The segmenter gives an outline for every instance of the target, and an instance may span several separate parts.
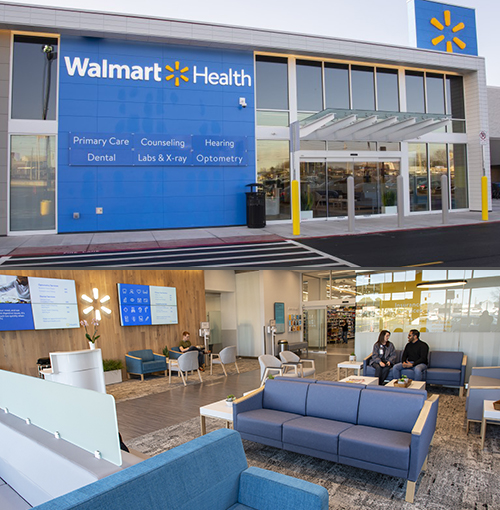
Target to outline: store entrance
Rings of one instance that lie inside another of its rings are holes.
[[[347,179],[351,174],[354,178],[355,215],[392,214],[397,213],[397,177],[400,172],[400,159],[395,159],[364,161],[358,161],[353,159],[349,161],[332,160],[320,161],[302,161],[300,165],[301,211],[301,218],[321,218],[347,216]]]
[[[355,306],[334,305],[332,306],[327,306],[327,331],[326,335],[327,339],[327,354],[350,354],[354,352],[355,332]]]

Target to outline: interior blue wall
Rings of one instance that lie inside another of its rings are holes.
[[[255,149],[254,66],[252,53],[165,45],[96,38],[62,37],[60,51],[58,183],[58,232],[105,231],[235,225],[246,223],[245,202],[246,184],[255,182]],[[117,133],[237,136],[248,137],[247,166],[192,166],[186,167],[164,166],[70,166],[69,161],[69,135],[73,133]],[[64,57],[88,59],[100,63],[104,59],[113,64],[150,66],[157,62],[163,70],[161,82],[87,77],[68,74]],[[207,85],[200,80],[194,84],[192,77],[193,65],[200,71],[207,65],[210,72],[225,73],[230,67],[251,77],[251,86]],[[165,80],[165,65],[173,66],[175,61],[189,68],[189,82],[180,81],[178,88],[172,81]],[[239,97],[246,97],[247,109],[239,106]],[[103,215],[95,214],[96,207],[103,207]],[[80,212],[80,219],[73,219],[73,212]]]

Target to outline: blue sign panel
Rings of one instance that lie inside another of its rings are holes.
[[[240,166],[247,165],[247,140],[243,137],[205,136],[193,136],[193,165],[224,166]]]
[[[118,284],[119,303],[120,307],[121,324],[124,326],[141,325],[152,325],[149,286],[144,285],[122,284]]]
[[[29,303],[25,304],[24,303],[18,304],[8,304],[0,303],[0,331],[23,330],[33,330],[34,328],[33,316],[31,306]]]
[[[440,51],[473,55],[478,55],[475,10],[468,8],[426,0],[414,0],[416,38],[417,48],[430,49]]]

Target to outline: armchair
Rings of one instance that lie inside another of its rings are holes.
[[[237,371],[239,374],[239,369],[236,360],[236,346],[230,346],[223,349],[217,354],[211,353],[210,358],[210,374],[212,375],[213,364],[220,364],[222,367],[225,376],[227,377],[227,373],[225,367],[226,364],[234,363]]]
[[[463,396],[465,380],[465,374],[467,362],[467,357],[463,352],[451,351],[431,351],[429,354],[426,384],[435,384],[449,386],[455,386],[459,387],[459,397]]]
[[[470,422],[482,422],[483,412],[483,404],[484,400],[496,400],[500,399],[500,366],[498,367],[473,367],[471,373],[469,380],[466,403],[467,421],[467,433],[469,432]]]
[[[167,376],[167,364],[166,357],[160,354],[155,353],[150,349],[142,349],[144,350],[129,351],[125,356],[126,364],[126,368],[128,376],[133,375],[141,375],[141,381],[144,381],[144,375],[146,374],[163,371]]]
[[[300,377],[311,377],[315,375],[315,361],[310,359],[302,359],[298,356],[292,352],[288,351],[284,351],[279,353],[280,358],[284,365],[289,364],[295,364],[299,366]],[[311,366],[304,367],[305,362]]]
[[[198,351],[190,351],[184,353],[178,358],[174,360],[169,360],[169,384],[171,381],[171,375],[172,369],[177,369],[181,376],[185,387],[188,376],[188,372],[196,370],[199,376],[200,382],[203,382],[199,369],[198,358]],[[185,372],[185,378],[183,377]]]
[[[299,376],[297,368],[297,365],[289,365],[286,367],[283,366],[282,362],[272,355],[266,354],[258,357],[260,367],[261,381],[261,385],[264,384],[268,375],[276,375],[288,377],[297,377]],[[294,372],[288,372],[287,369],[292,368]]]

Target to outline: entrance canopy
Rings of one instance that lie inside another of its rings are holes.
[[[447,115],[411,113],[400,113],[377,111],[326,109],[305,119],[300,122],[300,140],[345,141],[366,141],[401,142],[413,139],[451,124],[451,118]]]

